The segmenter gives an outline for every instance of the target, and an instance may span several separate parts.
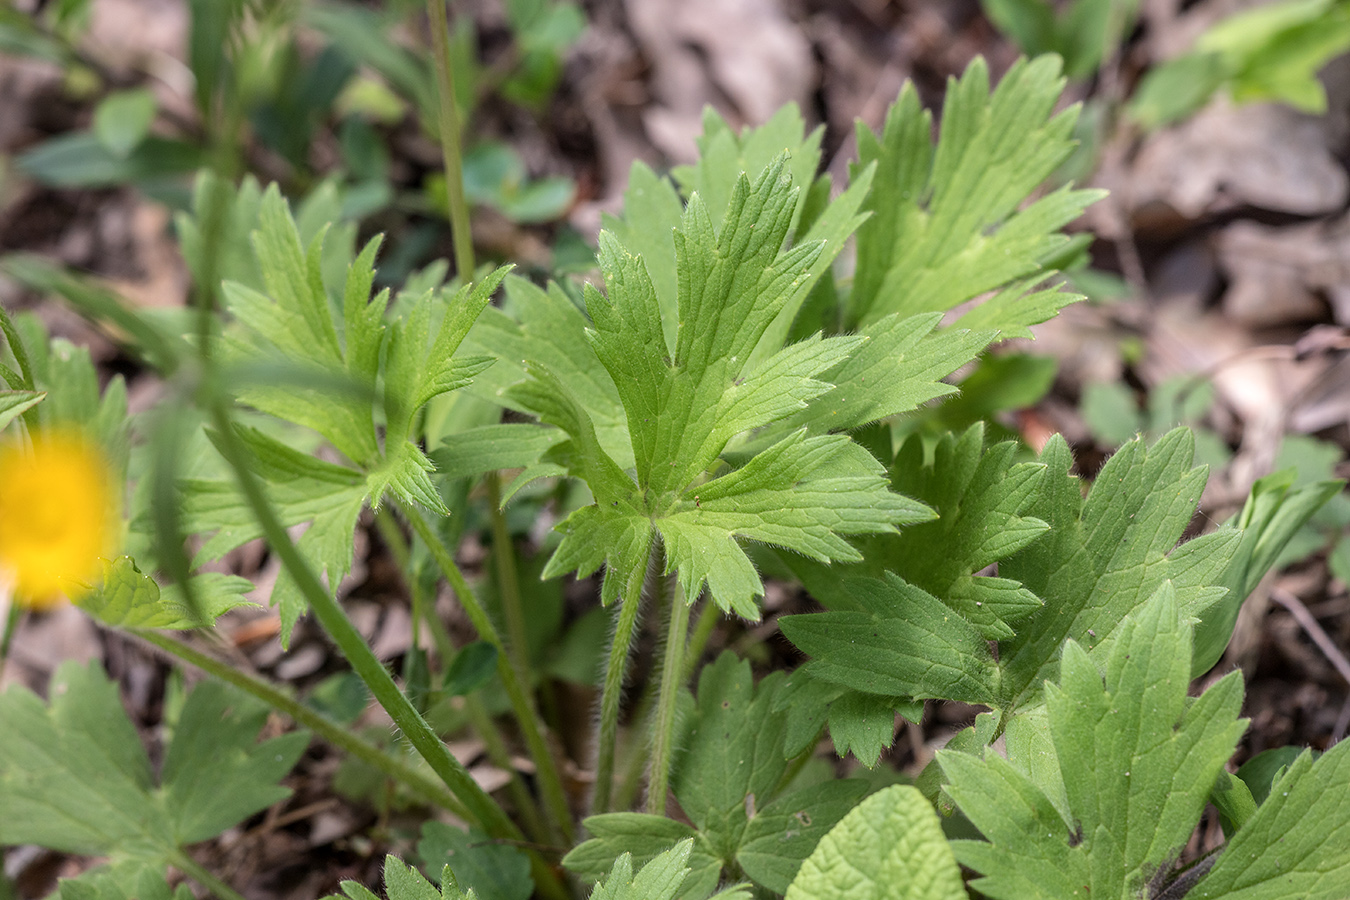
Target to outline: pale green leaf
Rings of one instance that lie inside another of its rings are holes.
[[[1125,617],[1113,642],[1091,654],[1072,640],[1065,646],[1059,683],[1046,686],[1046,716],[1071,818],[1072,828],[1046,793],[1023,771],[987,750],[982,758],[952,750],[938,755],[949,781],[946,790],[989,842],[958,841],[953,844],[958,860],[984,875],[972,885],[993,898],[1043,897],[1133,897],[1166,884],[1169,870],[1199,821],[1210,790],[1247,724],[1238,718],[1242,684],[1237,674],[1221,680],[1193,702],[1188,698],[1191,631],[1171,583],[1164,583],[1143,606]]]
[[[448,478],[472,477],[487,471],[530,467],[538,463],[545,453],[565,439],[566,435],[559,430],[521,423],[486,425],[460,432],[429,455],[439,475]]]
[[[973,626],[934,596],[888,572],[883,579],[852,577],[839,584],[839,594],[852,597],[861,609],[782,617],[779,621],[785,635],[813,659],[808,665],[813,676],[866,693],[898,697],[954,699],[974,703],[989,703],[996,696],[998,676],[987,642]]]
[[[855,808],[825,836],[804,863],[786,893],[785,900],[966,900],[960,873],[932,807],[915,788],[896,784],[872,796]]]
[[[1001,691],[1005,710],[1036,701],[1042,681],[1055,671],[1059,650],[1067,637],[1093,648],[1109,640],[1116,625],[1167,580],[1172,580],[1184,616],[1195,617],[1221,597],[1224,589],[1216,587],[1240,536],[1234,530],[1221,530],[1176,546],[1194,514],[1206,476],[1205,469],[1191,469],[1193,441],[1189,432],[1178,428],[1148,448],[1141,439],[1126,443],[1103,467],[1085,501],[1078,480],[1068,475],[1070,457],[1064,441],[1053,437],[1040,458],[1047,468],[1033,501],[1021,512],[1051,525],[1046,534],[1000,564],[1000,576],[1018,582],[1044,601],[1044,607],[1019,623],[1016,636],[1000,645]]]
[[[194,688],[176,721],[160,775],[164,805],[177,844],[189,844],[211,838],[249,816],[288,797],[292,790],[278,785],[278,781],[290,772],[309,742],[308,732],[296,731],[257,744],[258,733],[266,723],[269,710],[259,702],[230,691],[221,682],[204,681]]]
[[[136,859],[162,866],[184,845],[214,836],[291,793],[276,782],[290,771],[308,741],[306,733],[296,732],[258,744],[255,739],[266,718],[267,710],[213,682],[202,683],[189,694],[169,741],[158,789],[154,786],[148,758],[121,704],[117,688],[98,668],[65,663],[53,678],[50,707],[22,688],[13,688],[0,697],[0,809],[0,844],[36,844],[70,853]]]

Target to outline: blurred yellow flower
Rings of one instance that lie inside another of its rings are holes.
[[[114,554],[118,524],[117,503],[111,470],[102,451],[87,438],[72,430],[50,430],[33,435],[31,451],[15,441],[0,445],[0,585],[8,588],[18,604],[38,609],[47,608],[94,583],[101,571],[100,558]]]

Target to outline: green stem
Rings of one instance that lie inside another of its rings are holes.
[[[269,545],[298,586],[318,620],[377,700],[450,790],[464,804],[473,819],[492,836],[519,839],[523,835],[496,802],[473,779],[399,689],[333,596],[324,588],[307,560],[302,556],[278,518],[256,475],[249,469],[232,424],[226,401],[212,396],[209,406],[212,422],[219,435],[219,448],[233,472],[238,484]]]
[[[172,855],[170,859],[171,864],[182,871],[199,884],[206,888],[220,900],[246,900],[243,896],[216,877],[190,857],[186,852],[179,850]]]
[[[490,760],[511,776],[507,787],[527,833],[537,842],[547,842],[549,836],[540,816],[537,804],[511,760],[509,751],[500,730],[476,695],[464,696],[465,711],[475,732],[483,739]],[[405,576],[412,598],[414,636],[424,620],[443,668],[448,667],[458,652],[443,624],[439,621],[415,579],[409,574]],[[376,525],[402,573],[412,573],[411,552],[402,531],[385,506],[375,513]]]
[[[570,844],[573,838],[571,812],[556,764],[541,731],[537,713],[504,649],[500,634],[473,592],[451,555],[419,509],[406,504],[402,509],[415,532],[431,553],[481,638],[492,644],[498,651],[497,668],[534,764],[546,809],[564,842]]]
[[[497,471],[488,472],[485,480],[493,532],[493,555],[497,572],[498,592],[507,632],[506,648],[519,678],[523,683],[529,680],[530,665],[527,658],[528,644],[523,606],[515,561],[514,547],[506,520],[500,505],[500,477]]]
[[[595,786],[591,810],[592,815],[608,812],[612,792],[619,709],[621,704],[622,690],[642,598],[642,589],[648,567],[642,567],[632,572],[621,597],[615,630],[612,640],[602,688],[597,746]]]
[[[690,609],[683,592],[677,584],[671,598],[671,607],[653,735],[651,773],[648,784],[647,812],[658,815],[665,815],[670,762],[677,698],[683,682],[685,649],[688,633]]]
[[[0,637],[0,675],[2,673],[9,654],[11,644],[23,611],[19,604],[11,600],[11,604],[7,615],[3,633]]]
[[[633,727],[629,728],[622,774],[612,802],[612,808],[619,810],[631,810],[640,789],[650,755],[654,716],[659,680],[649,677],[631,716]],[[658,576],[653,579],[649,604],[657,610],[660,620],[656,625],[656,634],[667,634],[669,625],[669,608],[667,604],[667,593],[672,582],[670,576]]]
[[[151,630],[129,629],[130,633],[181,660],[229,684],[262,701],[339,749],[371,766],[387,777],[400,782],[411,788],[420,796],[462,818],[469,816],[468,811],[445,786],[434,781],[308,706],[298,701],[274,685],[261,678],[239,670],[224,662],[190,647],[184,643]]]
[[[709,599],[704,601],[688,642],[683,661],[683,681],[688,682],[692,677],[713,630],[720,619],[720,608]]]
[[[439,102],[438,126],[446,178],[447,196],[457,272],[461,282],[467,284],[473,277],[475,264],[468,203],[464,194],[461,149],[461,131],[456,104],[448,36],[449,28],[444,0],[427,0]]]

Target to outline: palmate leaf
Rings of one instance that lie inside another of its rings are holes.
[[[491,358],[458,354],[460,345],[509,269],[504,267],[450,295],[430,289],[403,306],[404,314],[386,326],[389,291],[371,295],[380,238],[372,239],[355,258],[342,259],[340,303],[328,295],[334,267],[325,227],[301,228],[275,185],[259,196],[246,184],[230,207],[229,232],[236,237],[252,223],[239,218],[256,217],[253,245],[259,286],[227,281],[222,292],[234,320],[221,342],[239,400],[273,416],[318,432],[347,459],[344,465],[325,461],[254,429],[238,427],[235,434],[246,447],[253,470],[263,477],[284,526],[310,523],[297,545],[334,588],[351,567],[353,530],[364,506],[378,507],[389,498],[448,514],[430,476],[435,467],[417,442],[414,425],[418,412],[432,399],[465,386],[491,363]],[[191,532],[212,533],[199,552],[199,559],[211,559],[262,535],[254,515],[232,480],[184,480],[184,526]],[[282,572],[270,599],[281,609],[283,645],[306,605],[290,574]],[[200,240],[199,226],[188,220],[193,240]],[[300,238],[306,229],[315,232],[305,247]],[[233,270],[251,274],[235,259]]]
[[[13,688],[0,697],[0,830],[0,844],[36,844],[71,853],[139,860],[162,868],[184,845],[210,838],[291,794],[276,783],[291,769],[308,743],[307,733],[295,732],[258,744],[255,739],[267,716],[266,709],[210,681],[197,686],[188,697],[169,743],[157,787],[148,758],[121,705],[116,686],[99,669],[66,662],[54,676],[49,707],[24,689]]]
[[[1091,653],[1072,640],[1065,646],[1059,681],[1046,687],[1048,725],[1067,797],[1068,820],[1038,783],[995,753],[939,752],[939,762],[949,782],[947,791],[988,841],[957,841],[952,844],[958,860],[983,875],[972,885],[992,898],[1136,897],[1167,885],[1171,867],[1199,820],[1211,788],[1247,724],[1238,718],[1242,697],[1241,674],[1234,673],[1219,681],[1192,703],[1188,698],[1191,629],[1171,584],[1165,584],[1120,624],[1116,641]]]
[[[715,228],[706,206],[695,194],[674,233],[679,321],[673,346],[666,341],[660,299],[645,264],[608,232],[601,235],[600,259],[609,295],[587,287],[586,304],[594,326],[587,336],[621,403],[637,483],[602,442],[587,405],[545,361],[526,363],[530,380],[509,390],[509,397],[570,436],[575,472],[586,480],[598,503],[574,513],[559,527],[565,536],[544,574],[547,578],[575,569],[584,575],[607,563],[604,599],[612,601],[623,583],[644,564],[658,534],[666,551],[667,571],[677,571],[687,596],[696,598],[705,583],[719,606],[754,619],[763,585],[736,538],[778,545],[822,561],[859,558],[842,536],[891,530],[898,523],[928,518],[926,509],[887,491],[880,466],[846,437],[792,432],[732,471],[704,481],[733,437],[790,415],[831,387],[815,376],[844,360],[865,338],[818,336],[778,350],[751,364],[751,356],[776,315],[814,282],[823,244],[809,243],[782,250],[797,202],[782,156],[752,184],[742,175],[731,195],[721,228]],[[574,348],[562,358],[575,361]]]
[[[908,83],[888,113],[880,139],[861,123],[857,129],[860,168],[876,163],[875,187],[865,209],[874,214],[858,231],[858,262],[846,324],[866,326],[890,315],[945,311],[987,291],[1002,291],[957,324],[978,329],[998,328],[1005,337],[1028,336],[1027,326],[1043,321],[1077,296],[1058,292],[1027,292],[1050,273],[1042,269],[1045,260],[1064,248],[1069,239],[1058,231],[1103,194],[1099,191],[1058,190],[1022,208],[1018,208],[1072,150],[1071,132],[1078,113],[1076,106],[1051,117],[1063,87],[1058,56],[1046,56],[1014,64],[991,94],[986,64],[978,58],[959,79],[948,83],[938,146],[931,145],[931,114],[921,109],[916,90]]]

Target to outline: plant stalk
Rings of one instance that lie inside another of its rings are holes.
[[[475,262],[468,203],[464,193],[461,142],[461,129],[456,104],[448,35],[449,31],[445,0],[427,0],[427,6],[439,100],[438,127],[446,179],[447,197],[457,273],[461,282],[467,284],[473,277]]]
[[[186,874],[193,880],[204,887],[220,900],[245,900],[245,898],[192,859],[185,851],[180,850],[173,854],[170,860],[171,864]]]
[[[602,688],[598,734],[595,785],[591,809],[592,815],[608,812],[612,793],[618,717],[627,665],[642,599],[642,589],[650,563],[650,557],[648,566],[637,570],[632,573],[621,597],[616,626],[611,645]]]
[[[485,478],[493,535],[493,557],[496,564],[498,593],[507,633],[506,649],[522,683],[527,682],[530,669],[528,658],[528,642],[523,605],[515,559],[514,547],[504,513],[500,507],[500,474],[492,470]]]
[[[688,636],[690,609],[678,582],[671,594],[670,624],[668,630],[653,732],[651,773],[648,781],[647,812],[658,815],[665,815],[676,706],[679,690],[683,683],[685,670],[684,661],[686,643]]]
[[[272,551],[277,553],[323,627],[377,700],[450,790],[462,802],[475,821],[492,836],[519,840],[523,835],[495,801],[472,778],[400,690],[333,596],[326,590],[281,523],[255,474],[249,469],[230,419],[229,409],[222,398],[212,397],[209,405],[212,421],[220,436],[218,446],[234,474],[249,507],[259,523]]]
[[[427,547],[458,598],[481,638],[492,644],[498,651],[497,668],[536,770],[546,810],[565,843],[571,844],[573,837],[571,812],[556,764],[541,730],[537,713],[504,649],[500,634],[467,582],[455,561],[419,509],[405,505],[403,511],[414,531]]]
[[[507,787],[525,829],[533,840],[542,843],[550,839],[535,799],[530,793],[513,763],[502,733],[477,696],[472,694],[463,697],[466,713],[475,732],[483,739],[490,760],[511,776]],[[448,633],[412,576],[411,556],[406,539],[386,506],[375,513],[376,525],[405,577],[412,598],[414,635],[418,634],[418,626],[424,621],[443,668],[448,667],[458,653]]]

